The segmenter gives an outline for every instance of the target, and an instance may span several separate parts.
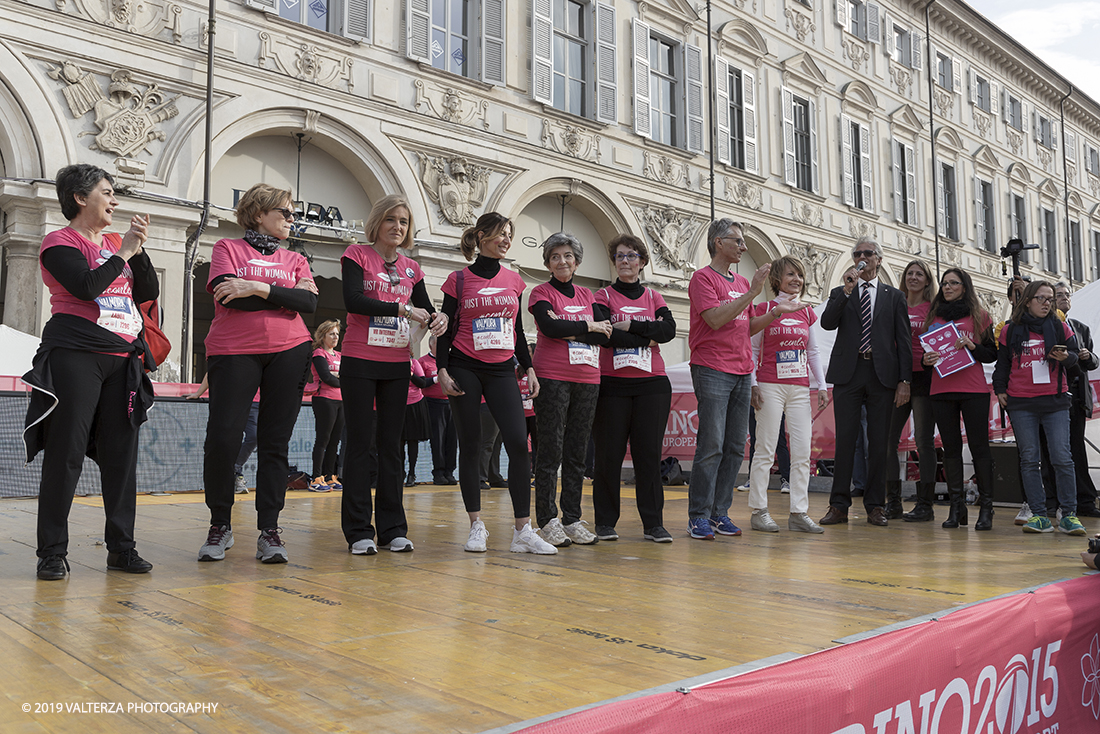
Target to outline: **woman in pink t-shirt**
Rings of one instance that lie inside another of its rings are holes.
[[[451,320],[452,330],[438,340],[437,364],[439,385],[449,398],[459,438],[459,485],[471,525],[466,552],[485,552],[488,533],[480,517],[479,449],[481,441],[481,409],[482,397],[500,431],[509,460],[508,490],[513,504],[514,526],[511,547],[512,552],[554,554],[558,551],[532,531],[530,523],[530,470],[522,402],[513,366],[516,360],[528,375],[531,397],[538,397],[539,385],[523,333],[519,302],[526,285],[519,275],[501,265],[510,248],[513,234],[512,221],[497,212],[488,212],[463,233],[459,247],[467,260],[475,260],[470,266],[450,274],[443,285],[444,299],[442,310]]]
[[[425,369],[412,353],[412,343],[410,343],[410,383],[408,388],[403,440],[408,458],[408,472],[405,479],[405,487],[415,486],[416,482],[415,466],[418,460],[420,442],[430,440],[430,423],[427,400],[424,390],[433,384],[434,380],[426,376]]]
[[[153,568],[135,550],[136,474],[139,429],[153,400],[152,387],[143,368],[155,369],[145,357],[144,323],[136,304],[157,299],[160,290],[151,260],[143,248],[147,237],[148,217],[134,216],[124,236],[105,233],[119,204],[115,197],[112,177],[100,168],[84,163],[61,168],[55,180],[58,199],[69,226],[45,235],[40,252],[41,275],[50,294],[51,318],[45,325],[32,370],[22,377],[32,389],[24,436],[28,464],[40,450],[44,451],[38,500],[37,531],[37,578],[58,581],[68,573],[68,517],[89,444],[94,442],[106,517],[104,536],[108,569],[141,574]]]
[[[1054,528],[1046,513],[1046,497],[1040,470],[1040,426],[1045,433],[1063,517],[1059,523],[1059,530],[1069,535],[1085,535],[1086,531],[1076,516],[1076,477],[1070,449],[1070,401],[1066,371],[1078,362],[1078,344],[1071,328],[1060,320],[1053,305],[1054,288],[1048,281],[1034,281],[1027,286],[998,337],[998,356],[993,378],[993,387],[1001,407],[1008,409],[1019,452],[1020,470],[1028,505],[1034,514],[1023,527],[1024,533],[1050,533]]]
[[[829,399],[817,344],[811,326],[818,320],[815,312],[807,307],[784,313],[780,306],[793,307],[804,293],[806,283],[804,267],[799,259],[792,256],[784,256],[774,261],[768,273],[768,284],[776,298],[758,308],[758,314],[767,315],[767,323],[752,339],[755,369],[751,403],[756,412],[757,428],[757,444],[750,470],[749,506],[752,510],[750,524],[753,530],[778,533],[780,527],[771,517],[767,507],[767,490],[771,467],[784,415],[789,436],[790,462],[790,510],[788,530],[817,534],[825,531],[808,516],[808,491],[813,412],[810,397],[812,375],[817,395],[816,408],[823,411]]]
[[[311,367],[313,381],[317,383],[317,391],[310,401],[315,420],[315,440],[312,457],[314,479],[310,484],[309,490],[316,492],[325,492],[343,488],[336,475],[338,451],[345,421],[339,377],[342,353],[335,351],[340,339],[340,322],[336,320],[327,320],[317,327],[314,334]]]
[[[930,521],[934,519],[935,475],[937,464],[934,441],[934,422],[930,400],[931,370],[924,367],[922,361],[923,350],[918,337],[926,330],[924,326],[933,297],[936,293],[935,279],[927,263],[919,258],[909,262],[903,270],[902,283],[906,297],[912,337],[913,374],[909,401],[894,408],[891,418],[886,471],[887,519],[901,518],[908,522]],[[901,487],[904,475],[898,460],[897,448],[910,415],[912,413],[913,431],[919,459],[919,476],[916,505],[910,513],[904,513],[901,498]]]
[[[311,350],[311,336],[300,314],[316,311],[317,291],[306,257],[280,246],[291,234],[295,217],[291,191],[257,183],[240,198],[236,209],[237,224],[246,231],[241,239],[221,239],[213,246],[207,291],[213,295],[215,315],[205,342],[210,393],[204,464],[204,491],[211,518],[207,538],[199,553],[199,561],[219,561],[233,544],[231,520],[234,497],[234,464],[253,399],[260,390],[257,430],[258,460],[255,503],[259,533],[256,558],[264,563],[285,563],[288,559],[278,520],[285,501],[289,441],[299,414]]]
[[[922,334],[952,323],[960,335],[952,348],[969,350],[973,360],[970,365],[944,376],[935,367],[940,360],[939,352],[919,349],[925,369],[931,372],[930,388],[932,411],[942,442],[944,467],[951,503],[948,517],[941,527],[954,528],[967,525],[968,520],[963,487],[963,439],[960,428],[960,417],[965,424],[967,442],[971,454],[979,492],[979,514],[974,530],[992,530],[992,498],[993,462],[989,444],[989,419],[990,395],[983,365],[997,359],[997,347],[991,331],[992,319],[979,302],[969,274],[960,268],[950,268],[942,274],[939,291],[932,301]]]

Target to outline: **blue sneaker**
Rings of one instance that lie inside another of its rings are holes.
[[[709,519],[709,524],[714,531],[721,535],[730,536],[740,536],[742,532],[730,519],[728,516],[714,516]]]
[[[1059,531],[1066,534],[1074,536],[1085,536],[1087,532],[1083,525],[1075,515],[1064,515],[1061,519],[1058,526]]]
[[[1022,529],[1024,533],[1049,533],[1053,532],[1053,526],[1049,519],[1045,516],[1033,515],[1024,525]]]
[[[709,522],[704,518],[693,518],[689,520],[689,531],[690,537],[698,539],[713,539],[714,536]]]

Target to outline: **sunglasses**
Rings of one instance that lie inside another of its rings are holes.
[[[276,208],[269,211],[274,211],[280,213],[286,221],[293,221],[297,218],[297,214],[293,210],[285,208]]]
[[[399,283],[401,279],[396,267],[395,263],[384,262],[384,267],[391,286],[395,286]]]
[[[961,281],[956,280],[948,281],[944,280],[940,286],[948,286],[957,287],[962,285]]]
[[[864,257],[870,258],[871,257],[877,255],[877,252],[873,250],[861,250],[852,252],[853,258]]]

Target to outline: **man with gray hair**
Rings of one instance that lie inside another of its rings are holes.
[[[751,375],[754,369],[750,336],[779,316],[805,307],[803,303],[786,302],[761,315],[756,315],[753,301],[761,292],[770,270],[770,263],[757,268],[751,283],[741,275],[730,271],[747,249],[741,224],[724,217],[711,223],[707,235],[707,245],[711,260],[710,265],[695,272],[689,284],[690,318],[689,344],[692,381],[698,404],[698,428],[695,453],[689,486],[689,533],[692,538],[713,539],[714,535],[738,536],[742,531],[727,517],[745,448],[751,396]]]
[[[867,478],[864,490],[864,503],[869,524],[885,527],[888,523],[885,511],[885,468],[890,418],[893,408],[908,402],[912,372],[912,340],[905,295],[899,290],[879,281],[878,272],[883,256],[881,248],[871,237],[860,237],[852,251],[854,264],[843,276],[844,284],[832,290],[820,320],[821,328],[837,331],[826,378],[833,385],[834,415],[836,428],[834,473],[829,509],[820,525],[847,523],[851,499],[851,483],[857,431],[860,425],[862,408],[867,407]]]

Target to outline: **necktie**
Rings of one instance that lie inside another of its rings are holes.
[[[871,301],[869,293],[870,284],[866,282],[862,284],[862,289],[860,299],[860,308],[862,328],[862,333],[859,351],[862,353],[871,351],[871,320],[872,312]]]

